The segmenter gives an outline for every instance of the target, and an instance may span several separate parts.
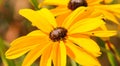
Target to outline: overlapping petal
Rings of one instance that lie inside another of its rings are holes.
[[[90,31],[95,29],[99,27],[100,27],[100,26],[105,24],[104,21],[99,18],[87,18],[82,20],[81,20],[77,22],[70,27],[70,29],[68,29],[69,33],[69,34],[80,33]]]
[[[112,21],[117,24],[119,24],[118,20],[116,18],[113,14],[109,12],[104,10],[100,10],[98,11],[102,11],[101,12],[104,16],[105,18]]]
[[[68,28],[72,23],[76,17],[77,17],[82,13],[84,12],[86,8],[85,7],[81,7],[79,8],[78,8],[74,11],[67,17],[66,18],[63,22],[62,27]]]
[[[106,19],[110,20],[119,25],[120,25],[120,24],[117,19],[115,14],[120,15],[120,11],[119,13],[120,8],[120,4],[115,4],[111,5],[104,5],[94,6],[97,10],[98,8],[100,13],[101,12],[103,14]]]
[[[72,11],[68,9],[68,8],[64,6],[60,6],[58,7],[57,7],[53,9],[51,9],[51,11],[54,15],[55,16],[61,15]]]
[[[94,11],[90,12],[92,14],[88,15],[90,14],[86,15],[89,17],[95,18],[93,17],[103,16],[101,12],[99,12],[99,9],[95,9],[93,6],[93,8],[90,7],[90,9],[87,11],[89,12],[91,8],[92,10]]]
[[[31,32],[26,36],[46,36],[47,38],[48,35],[39,30],[35,30]]]
[[[39,56],[40,58],[40,56],[44,51],[46,49],[49,47],[51,46],[49,45],[53,42],[50,42],[46,43],[42,43],[45,45],[40,45],[31,50],[26,56],[22,64],[22,66],[30,66]]]
[[[51,66],[51,62],[52,62],[51,58],[51,54],[53,46],[51,45],[46,49],[45,49],[41,57],[40,62],[40,66]]]
[[[62,40],[60,43],[61,44],[55,45],[54,45],[52,53],[53,62],[55,66],[66,66],[66,56],[67,58],[66,52],[66,48]]]
[[[105,8],[111,10],[113,9],[111,8],[115,9],[119,9],[120,8],[120,4],[114,4],[110,5],[103,5],[103,6],[101,5],[102,8],[104,6],[104,8],[107,7],[109,8]],[[115,10],[113,10],[113,11],[114,11]],[[119,14],[119,11],[118,12]]]
[[[74,19],[74,22],[76,22],[82,19],[88,18],[91,17],[94,10],[94,8],[85,8],[85,11],[80,14],[75,18],[77,19]],[[73,12],[74,12],[74,11],[73,10]]]
[[[57,16],[56,19],[58,26],[59,27],[61,27],[64,20],[65,18],[66,20],[66,17],[71,13],[65,13],[65,14]]]
[[[59,56],[58,58],[59,53],[58,55],[59,51],[58,53],[59,49],[59,45],[56,45],[60,43],[55,43],[57,44],[54,44],[52,50],[51,55],[52,53],[52,58],[54,66],[59,66],[60,58]]]
[[[112,13],[119,18],[120,18],[120,14],[116,13]]]
[[[48,33],[53,29],[53,26],[56,26],[56,25],[52,25],[55,24],[55,20],[54,17],[51,15],[50,11],[47,10],[47,9],[44,8],[44,9],[41,10],[40,11],[35,11],[30,9],[22,9],[19,11],[20,15],[24,16],[26,18],[31,21],[34,26],[38,27],[40,29],[43,31]],[[50,17],[48,17],[48,15],[50,15]],[[44,11],[45,13],[43,13]],[[49,14],[47,15],[47,14]],[[47,16],[46,15],[47,15]],[[50,19],[50,20],[49,19]],[[52,23],[52,24],[51,24]],[[47,26],[47,27],[46,27]]]
[[[35,46],[29,46],[22,48],[22,49],[17,47],[17,48],[12,47],[5,53],[6,57],[6,58],[11,59],[15,59],[23,55],[29,51],[33,48],[34,48],[38,45],[33,45]]]
[[[74,56],[69,54],[71,53],[68,53],[68,56],[73,59],[81,65],[86,66],[86,65],[95,66],[101,66],[97,59],[89,53],[84,50],[81,48],[77,46],[70,42],[67,42],[66,45],[68,47],[71,49],[75,56],[73,57]],[[88,58],[87,60],[85,59]]]
[[[74,43],[81,47],[83,49],[89,52],[96,57],[97,57],[101,55],[100,49],[96,42],[88,38],[78,38],[72,37],[68,37],[69,40]]]
[[[54,16],[53,15],[48,9],[44,8],[42,9],[37,11],[39,15],[47,19],[45,20],[48,22],[55,28],[57,27],[56,21]]]
[[[96,5],[100,4],[103,0],[86,0],[89,6]]]
[[[84,33],[83,34],[94,36],[101,37],[108,37],[116,35],[118,33],[115,31],[93,31]]]
[[[11,47],[9,49],[5,54],[7,58],[12,59],[16,58],[23,55],[24,54],[34,48],[39,45],[42,45],[47,42],[49,41],[46,41],[46,38],[41,36],[42,37],[36,36],[24,36],[22,37],[21,37],[15,40],[11,43]],[[46,42],[44,42],[45,40]],[[40,39],[41,39],[41,40],[40,41]]]

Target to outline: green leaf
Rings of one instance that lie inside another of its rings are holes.
[[[37,0],[30,0],[31,4],[33,5],[36,10],[39,10],[38,6],[39,4]]]
[[[111,51],[107,49],[106,50],[105,43],[101,38],[97,37],[95,37],[95,39],[100,47],[102,52],[105,52],[107,55],[109,61],[111,65],[112,66],[118,66],[116,61],[115,56],[112,52],[113,51]]]
[[[3,40],[0,38],[0,56],[4,65],[5,66],[15,66],[15,64],[13,60],[9,60],[5,58],[5,51],[6,47]]]
[[[77,66],[77,63],[73,60],[71,58],[71,65],[73,66]]]
[[[118,66],[114,55],[111,51],[106,49],[106,48],[101,47],[101,51],[105,52],[107,55],[109,61],[111,65],[112,66]]]
[[[101,38],[97,37],[95,37],[95,39],[97,43],[100,47],[105,48],[105,43]]]
[[[118,66],[114,56],[112,52],[110,51],[108,52],[107,53],[107,54],[109,61],[111,65],[112,66]]]

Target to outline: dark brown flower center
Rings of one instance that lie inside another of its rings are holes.
[[[72,10],[74,10],[79,7],[82,6],[87,6],[87,4],[86,0],[70,0],[70,2],[68,4],[68,8]]]
[[[66,29],[61,27],[58,27],[54,29],[54,30],[50,32],[49,37],[52,41],[56,42],[57,41],[64,40],[67,35],[67,30]]]

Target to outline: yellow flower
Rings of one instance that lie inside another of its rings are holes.
[[[41,4],[40,2],[40,7],[44,5],[57,5],[57,7],[53,9],[51,9],[51,12],[56,16],[61,15],[67,13],[71,13],[73,10],[73,13],[75,9],[79,9],[79,11],[83,11],[84,10],[86,12],[88,12],[87,17],[91,17],[95,16],[95,17],[101,14],[105,17],[105,19],[111,20],[112,21],[120,26],[120,23],[119,23],[117,18],[116,17],[120,18],[120,4],[113,4],[109,5],[101,4],[101,2],[105,2],[106,3],[111,1],[113,0],[44,0]],[[91,16],[88,15],[90,14],[93,13],[93,15]],[[84,11],[83,14],[85,14]],[[81,7],[83,8],[80,8]]]
[[[14,59],[19,57],[26,53],[28,53],[27,54],[23,62],[22,66],[30,66],[35,60],[41,56],[40,62],[40,66],[51,66],[52,61],[54,65],[55,66],[66,66],[66,60],[67,56],[74,60],[78,63],[84,66],[88,65],[91,66],[100,66],[100,64],[96,58],[97,57],[101,54],[99,46],[96,43],[96,42],[91,39],[90,38],[91,35],[102,37],[109,37],[114,35],[117,33],[114,31],[103,31],[97,28],[101,27],[100,26],[105,24],[99,17],[95,18],[89,18],[80,20],[76,22],[74,22],[75,16],[76,16],[75,12],[70,14],[66,19],[59,21],[55,20],[54,16],[53,15],[50,11],[45,8],[42,9],[37,11],[36,11],[29,9],[21,9],[19,13],[26,18],[31,21],[33,25],[37,27],[37,28],[41,30],[35,30],[30,33],[27,35],[19,38],[13,41],[10,45],[11,46],[5,54],[8,59]]]
[[[55,16],[58,15],[64,14],[70,12],[71,12],[77,8],[81,6],[81,7],[85,6],[86,8],[88,6],[97,5],[101,2],[103,1],[101,0],[94,0],[96,1],[90,0],[85,0],[87,1],[83,0],[53,0],[55,1],[51,0],[44,0],[43,2],[39,4],[39,7],[41,7],[45,5],[56,5],[57,7],[56,8],[51,10],[54,14]],[[82,8],[81,10],[83,10]],[[92,9],[91,8],[91,10],[92,10]]]

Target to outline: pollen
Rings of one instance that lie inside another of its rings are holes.
[[[67,30],[66,29],[61,27],[58,27],[56,28],[50,32],[49,37],[52,41],[57,42],[55,41],[65,40],[65,38],[67,35]]]
[[[68,8],[72,10],[74,10],[79,7],[82,6],[87,6],[87,4],[86,0],[70,0],[70,2],[68,4]]]

